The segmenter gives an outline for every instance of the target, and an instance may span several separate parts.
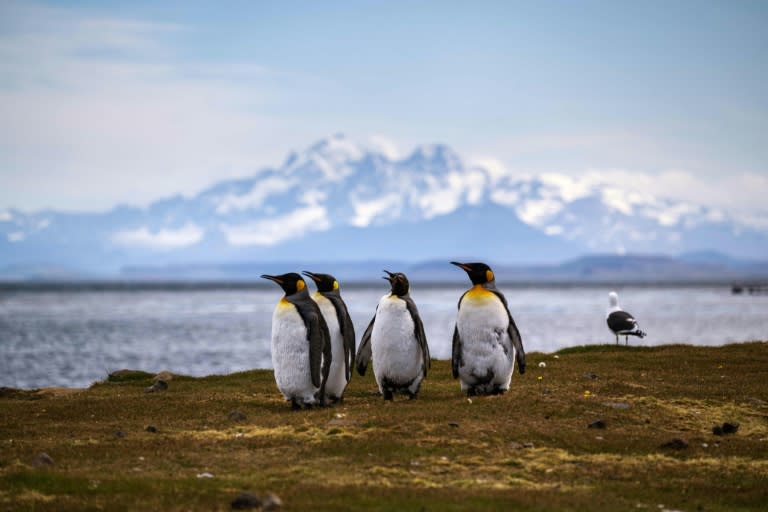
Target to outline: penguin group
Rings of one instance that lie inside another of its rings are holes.
[[[393,400],[395,393],[416,399],[430,367],[430,353],[424,326],[410,291],[409,281],[404,273],[384,270],[390,289],[379,301],[356,350],[354,326],[340,291],[339,282],[333,275],[303,271],[315,284],[317,291],[311,295],[303,276],[294,272],[278,275],[261,275],[281,286],[284,294],[275,307],[272,318],[271,351],[275,380],[280,392],[294,410],[340,403],[355,368],[363,376],[371,362],[377,387],[386,402]],[[510,311],[506,298],[496,287],[494,273],[486,263],[450,262],[467,273],[472,286],[460,296],[452,343],[451,369],[453,378],[459,380],[461,390],[469,396],[503,394],[509,389],[515,365],[521,374],[525,373],[526,361],[522,338]],[[608,326],[616,336],[645,336],[632,316],[620,309],[615,292],[611,292]]]

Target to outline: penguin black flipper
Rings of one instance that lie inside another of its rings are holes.
[[[331,301],[335,309],[343,341],[345,357],[345,374],[348,381],[351,377],[353,365],[356,359],[355,335],[354,326],[344,302],[339,295],[329,293],[324,295]]]
[[[422,351],[424,370],[424,378],[427,374],[427,369],[431,367],[431,360],[426,336],[422,322],[415,303],[409,295],[401,297],[406,303],[407,308],[411,316],[414,323],[414,335]]]
[[[360,345],[357,351],[356,362],[356,367],[359,375],[364,376],[367,370],[368,365],[372,357],[371,339],[371,335],[376,317],[375,313],[374,316],[363,334]]]
[[[459,370],[461,359],[462,344],[458,330],[458,326],[456,326],[454,330],[453,338],[452,343],[452,375],[454,379],[459,377]]]
[[[526,364],[525,354],[520,333],[512,317],[505,297],[499,290],[490,290],[500,299],[506,309],[509,321],[508,331],[508,335],[515,350],[515,354],[519,372],[521,374],[525,374]]]
[[[452,343],[452,374],[453,378],[458,378],[459,374],[459,369],[462,357],[462,344],[458,329],[458,322],[455,326]],[[461,296],[457,304],[457,309],[460,309],[462,301],[468,292],[464,292]]]
[[[331,350],[330,335],[327,325],[318,306],[310,297],[291,301],[301,316],[307,331],[307,339],[309,343],[310,369],[313,386],[321,388],[320,394],[322,400],[324,397],[324,387],[330,368],[332,354]]]

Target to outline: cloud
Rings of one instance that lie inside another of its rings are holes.
[[[285,123],[259,113],[259,107],[280,81],[286,79],[250,62],[213,63],[175,53],[176,39],[194,29],[177,25],[96,16],[74,9],[11,3],[0,5],[0,17],[5,18],[0,35],[0,176],[0,204],[31,209],[51,207],[90,211],[108,208],[121,201],[142,205],[161,197],[179,193],[190,195],[218,180],[252,173],[255,167],[280,160],[285,150],[275,146],[273,138],[287,130]],[[88,183],[82,187],[73,187],[72,183]]]
[[[326,211],[322,206],[310,205],[296,210],[288,214],[254,222],[235,225],[224,224],[220,227],[224,233],[229,244],[236,246],[271,246],[286,240],[298,238],[310,231],[321,231],[329,229],[331,224]]]
[[[192,223],[187,223],[183,227],[176,229],[162,229],[156,232],[153,232],[145,226],[136,229],[121,231],[113,234],[112,241],[119,245],[134,248],[149,249],[161,251],[167,250],[171,250],[193,245],[201,241],[205,233],[203,229]]]

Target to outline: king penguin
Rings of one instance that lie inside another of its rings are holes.
[[[356,360],[357,371],[363,376],[371,359],[373,360],[374,376],[380,391],[385,400],[392,400],[395,392],[406,394],[412,399],[416,398],[430,365],[430,355],[424,328],[416,306],[409,294],[409,281],[404,273],[393,273],[384,270],[387,275],[384,279],[390,281],[391,291],[380,299],[374,316],[362,337]]]
[[[279,284],[285,293],[275,308],[272,319],[271,348],[272,360],[277,387],[294,409],[299,409],[303,406],[309,408],[318,403],[325,404],[325,387],[332,359],[329,331],[319,307],[310,297],[303,278],[298,273],[288,273],[280,275],[261,275],[262,278],[271,280]]]
[[[460,379],[461,389],[471,396],[479,394],[502,394],[509,388],[516,358],[520,374],[525,373],[525,354],[520,334],[509,311],[507,302],[504,296],[495,286],[495,276],[490,267],[484,263],[468,263],[450,262],[466,271],[473,285],[459,298],[457,319],[452,342],[452,376]]]
[[[312,299],[317,303],[328,327],[331,344],[332,360],[328,377],[325,388],[326,397],[333,403],[342,402],[344,391],[351,377],[355,356],[355,336],[354,327],[345,303],[341,296],[338,282],[333,275],[303,271],[302,273],[310,278],[316,283],[317,291],[312,295]]]
[[[609,293],[609,307],[607,313],[606,321],[609,328],[614,334],[616,338],[616,344],[619,344],[619,335],[625,335],[625,345],[628,345],[628,336],[636,336],[642,339],[647,334],[639,328],[637,320],[630,314],[622,309],[619,305],[618,297],[617,293],[613,291]]]

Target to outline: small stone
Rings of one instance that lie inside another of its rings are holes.
[[[605,421],[601,419],[602,420],[597,420],[593,422],[588,425],[588,428],[601,429],[605,429],[607,425]]]
[[[282,507],[283,503],[280,497],[273,493],[269,492],[265,497],[262,504],[263,511],[273,511],[278,509]]]
[[[535,447],[533,442],[524,442],[522,446],[527,449],[532,449]]]
[[[204,472],[196,475],[197,478],[200,479],[207,479],[214,478],[214,476],[212,473],[208,472]]]
[[[150,425],[146,427],[146,431],[150,433],[157,433],[157,429],[155,426],[151,425]]]
[[[586,372],[585,374],[584,372],[584,377],[593,380],[598,378],[598,377],[595,373],[591,372]]]
[[[541,368],[545,368],[546,367],[546,363],[542,361],[543,362],[539,362],[538,366]]]
[[[164,391],[168,389],[168,384],[165,380],[159,379],[152,385],[146,388],[144,392],[150,393],[155,392]]]
[[[684,440],[680,438],[675,438],[661,445],[660,444],[660,448],[665,448],[678,450],[682,450],[688,448],[688,443]]]
[[[724,422],[726,423],[723,423],[722,428],[724,434],[732,434],[737,432],[739,428],[739,423],[736,422],[732,423],[728,422]]]
[[[32,464],[35,467],[44,467],[49,466],[54,464],[54,460],[45,452],[41,452],[33,459]]]
[[[247,420],[247,416],[243,413],[237,410],[232,410],[228,415],[229,420],[236,422],[243,421]]]
[[[121,431],[117,431],[115,434],[115,438],[123,438],[126,436],[125,432]]]
[[[514,441],[510,443],[510,447],[513,449],[520,449],[523,447],[521,443]]]
[[[262,503],[258,496],[256,494],[249,492],[243,492],[234,498],[234,499],[231,503],[231,508],[240,510],[247,509],[252,509],[260,507]]]
[[[452,422],[448,424],[450,427],[457,428],[459,427],[459,424],[454,422]]]
[[[610,408],[621,410],[626,410],[630,408],[630,405],[626,403],[618,402],[607,402],[602,404],[603,405]]]

